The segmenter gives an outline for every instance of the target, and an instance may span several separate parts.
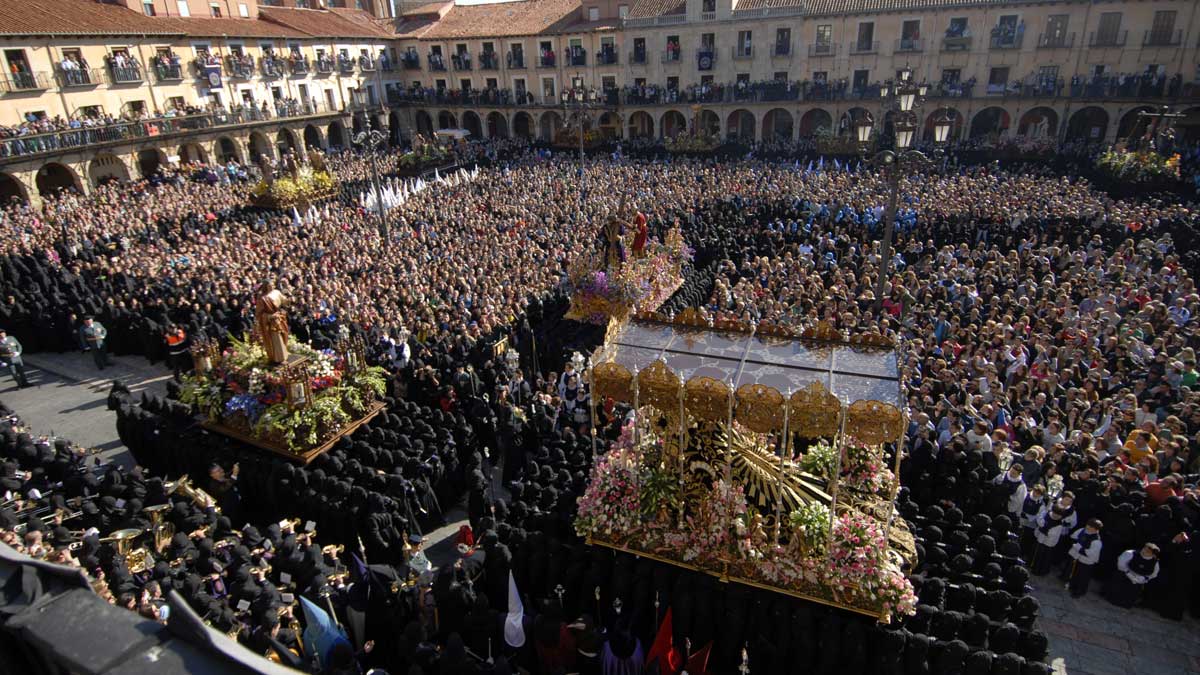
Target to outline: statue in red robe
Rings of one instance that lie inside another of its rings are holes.
[[[648,237],[648,233],[647,218],[641,211],[637,212],[633,223],[636,229],[636,233],[632,247],[634,256],[639,258],[644,255],[644,250]]]

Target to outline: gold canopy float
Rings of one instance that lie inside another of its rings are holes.
[[[690,309],[673,319],[643,313],[626,322],[612,321],[605,344],[594,352],[584,374],[592,389],[592,414],[607,399],[632,405],[633,412],[614,448],[596,460],[587,492],[581,498],[576,528],[589,542],[714,575],[724,581],[735,581],[877,617],[881,621],[914,611],[915,597],[903,572],[915,559],[915,544],[904,520],[895,518],[894,502],[905,421],[896,344],[878,333],[847,338],[824,322],[799,334],[784,326],[709,320],[700,310]],[[885,464],[885,443],[895,443],[892,468]]]

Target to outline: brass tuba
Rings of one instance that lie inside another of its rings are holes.
[[[188,475],[184,474],[177,480],[166,485],[167,493],[171,494],[177,491],[192,500],[195,505],[203,509],[212,508],[217,508],[216,500],[204,490],[193,485]]]
[[[156,552],[163,553],[170,544],[175,533],[175,527],[173,523],[164,521],[163,513],[173,507],[169,503],[146,507],[142,510],[149,515],[151,522],[150,530],[153,536],[153,547]]]

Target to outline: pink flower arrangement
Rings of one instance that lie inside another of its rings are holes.
[[[871,494],[881,495],[890,490],[895,480],[894,473],[884,465],[882,451],[877,448],[872,448],[853,439],[848,439],[843,446],[842,473],[841,477],[842,485],[854,490]]]

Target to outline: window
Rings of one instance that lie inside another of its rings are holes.
[[[747,73],[738,73],[736,76],[736,82],[739,84],[748,85],[750,81],[750,75]]]
[[[1017,15],[1001,15],[998,20],[997,24],[992,32],[992,47],[1013,48],[1020,47],[1023,34],[1024,26]]]
[[[80,116],[88,118],[95,118],[100,117],[103,113],[102,107],[98,105],[86,105],[81,107],[76,111]],[[134,102],[129,103],[131,110],[132,110]],[[142,105],[144,111],[144,102]]]
[[[701,48],[707,50],[712,50],[715,45],[715,33],[703,33],[701,36]]]
[[[1044,41],[1050,44],[1063,44],[1067,38],[1067,29],[1069,16],[1064,14],[1058,14],[1048,16]]]
[[[634,38],[633,43],[633,49],[632,60],[636,63],[646,63],[646,43],[645,38]]]
[[[156,16],[156,11],[152,0],[146,0],[142,2],[143,11],[146,16]]]
[[[555,90],[555,80],[552,78],[546,77],[548,78],[543,78],[542,82],[543,98],[548,102],[553,103],[556,95]]]
[[[701,85],[711,86],[714,81],[714,76],[710,75],[701,76]],[[643,84],[644,86],[644,79]]]
[[[994,67],[990,69],[988,84],[988,94],[994,94],[1003,93],[1007,86],[1009,79],[1009,67]]]
[[[1049,66],[1041,66],[1038,75],[1040,83],[1053,84],[1057,82],[1058,77],[1059,67],[1055,65]]]
[[[788,73],[785,71],[778,71],[773,74],[773,79],[780,82],[788,82]]]
[[[498,88],[498,80],[495,78],[486,78],[485,83],[485,88],[493,90]]]
[[[791,33],[790,28],[778,28],[776,32],[776,37],[774,51],[775,55],[786,55],[790,53]]]
[[[920,20],[905,20],[902,24],[901,36],[899,46],[900,50],[908,51],[912,51],[920,49]]]
[[[173,96],[168,98],[168,107],[177,110],[182,110],[187,105],[183,96]],[[144,107],[144,102],[136,101],[132,104],[141,103]]]
[[[716,0],[703,0],[702,7],[702,12],[711,13],[716,11]]]
[[[210,12],[212,17],[216,18],[220,18],[222,15],[221,9],[219,4],[215,3],[210,3]]]
[[[861,52],[867,52],[872,51],[874,39],[874,22],[862,22],[858,24],[858,31],[856,43],[857,50]]]
[[[867,88],[869,80],[869,71],[865,69],[859,69],[854,71],[852,81],[852,88],[854,92],[863,92]]]
[[[671,76],[667,78],[667,89],[670,91],[678,91],[679,85],[679,76]]]
[[[942,76],[941,81],[946,84],[955,84],[961,81],[961,69],[955,68],[950,69],[944,69],[942,72]]]
[[[519,101],[525,94],[526,92],[526,82],[524,78],[514,79],[514,91]]]
[[[472,84],[470,78],[460,79],[460,89],[465,92],[469,92],[472,88]]]
[[[600,17],[599,8],[597,7],[588,7],[588,20],[592,22],[599,21]]]
[[[946,38],[960,38],[969,36],[968,29],[968,19],[965,17],[955,17],[950,19],[946,32]]]
[[[435,88],[439,91],[444,91],[447,87],[447,81],[444,79],[437,79],[435,82]]]
[[[832,42],[832,24],[824,24],[816,26],[815,41],[815,45],[827,48],[822,51],[827,51]]]
[[[307,84],[302,83],[298,85],[299,98],[303,102],[307,102],[309,99],[309,93]]]
[[[176,0],[177,10],[179,16],[184,17],[190,17],[190,12],[187,0]]]
[[[239,12],[239,16],[243,18],[249,18],[249,9],[247,3],[239,3],[238,6]]]
[[[813,71],[813,81],[815,85],[823,86],[827,83],[828,79],[828,71]]]
[[[1152,45],[1169,45],[1174,43],[1174,35],[1177,12],[1173,10],[1161,10],[1155,12],[1152,27],[1149,36],[1148,43]]]
[[[607,91],[611,90],[616,89],[616,80],[615,76],[608,75],[601,78],[601,86],[602,90]]]
[[[1103,12],[1100,16],[1098,28],[1095,34],[1094,46],[1119,46],[1123,41],[1118,42],[1122,20],[1122,12]]]
[[[744,30],[746,31],[739,31],[736,45],[735,46],[735,54],[740,57],[750,57],[753,55],[752,48],[752,31]]]
[[[627,18],[629,9],[629,5],[618,5],[618,14],[619,18],[623,20]]]

